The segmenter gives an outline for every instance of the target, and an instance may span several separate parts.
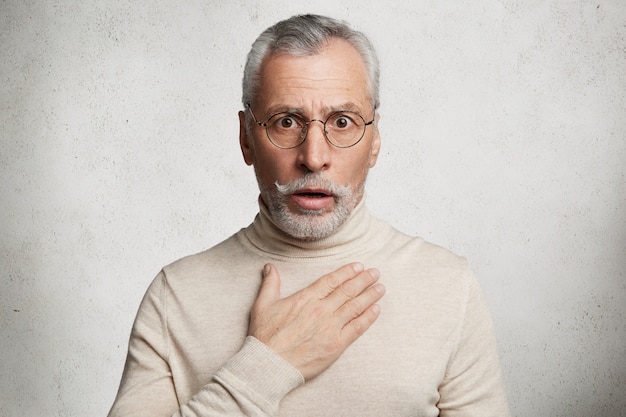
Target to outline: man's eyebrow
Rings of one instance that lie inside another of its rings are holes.
[[[331,105],[322,107],[323,114],[320,116],[327,116],[333,113],[344,111],[349,111],[359,113],[363,111],[362,107],[353,102],[347,102],[337,105]],[[304,116],[310,116],[304,108],[285,105],[277,105],[275,106],[270,106],[267,110],[267,115],[270,116],[280,113],[291,113]]]
[[[287,105],[281,104],[277,104],[279,105],[274,105],[267,108],[265,112],[266,112],[267,118],[277,114],[282,113],[290,113],[299,115],[303,115],[306,111],[300,107],[295,107]]]
[[[355,103],[351,102],[347,102],[339,105],[329,106],[324,107],[324,113],[329,114],[342,111],[349,111],[358,113],[362,111],[363,110],[360,106]]]

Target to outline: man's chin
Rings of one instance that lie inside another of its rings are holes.
[[[324,210],[301,210],[296,214],[288,210],[283,210],[271,214],[275,223],[283,232],[296,239],[310,241],[323,239],[332,235],[345,221],[347,216],[332,212],[327,212]]]
[[[284,232],[295,239],[311,241],[323,239],[328,237],[335,233],[345,222],[350,216],[352,209],[339,204],[329,211],[325,210],[302,210],[300,207],[295,213],[290,209],[284,206],[282,210],[270,210],[275,224]]]

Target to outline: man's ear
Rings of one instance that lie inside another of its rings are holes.
[[[238,114],[239,118],[240,126],[239,140],[242,153],[245,163],[250,166],[254,164],[254,150],[251,144],[252,138],[248,138],[248,133],[246,127],[245,112],[240,110]]]
[[[376,117],[376,121],[372,124],[373,130],[373,135],[370,154],[369,157],[369,161],[368,165],[370,169],[375,166],[379,153],[381,144],[380,141],[380,136],[378,128],[378,124],[380,119],[380,116],[377,112]]]

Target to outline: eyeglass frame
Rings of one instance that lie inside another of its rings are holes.
[[[355,146],[362,140],[365,135],[366,130],[368,126],[374,123],[376,116],[376,108],[373,109],[374,114],[372,120],[368,122],[357,112],[347,110],[343,111],[337,111],[330,114],[325,121],[318,119],[311,119],[307,121],[301,116],[296,113],[283,111],[271,115],[264,123],[257,120],[254,114],[250,103],[246,103],[246,106],[250,112],[255,123],[261,127],[265,128],[266,135],[269,141],[276,147],[280,149],[292,149],[296,148],[306,141],[308,133],[308,126],[315,121],[322,123],[325,140],[336,148],[345,149]],[[335,114],[339,114],[342,113],[350,113],[360,117],[364,124],[362,133],[358,140],[356,140],[353,144],[345,146],[341,146],[334,143],[328,136],[326,128],[326,124]],[[301,141],[295,145],[287,147],[281,146],[274,142],[270,136],[268,130],[268,122],[276,116],[283,113],[286,114],[290,114],[296,116],[305,122],[302,128]]]

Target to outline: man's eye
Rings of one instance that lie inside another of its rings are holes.
[[[298,126],[297,120],[292,116],[283,116],[279,118],[278,118],[275,124],[278,128],[285,129],[290,129],[297,128]]]
[[[332,119],[332,127],[337,129],[341,129],[342,130],[350,128],[354,123],[352,119],[347,116],[343,115],[340,115]]]

